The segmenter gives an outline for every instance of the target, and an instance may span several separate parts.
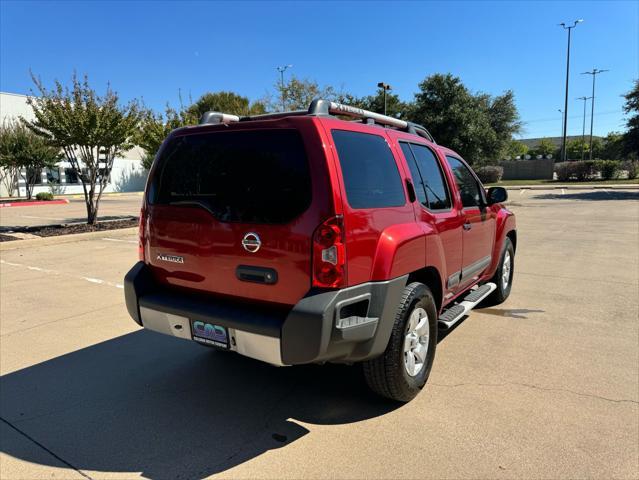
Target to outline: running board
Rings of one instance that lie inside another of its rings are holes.
[[[486,283],[478,288],[469,292],[463,299],[461,302],[457,303],[446,310],[444,312],[438,319],[439,328],[447,330],[451,328],[474,308],[484,299],[496,289],[496,284],[492,283]]]

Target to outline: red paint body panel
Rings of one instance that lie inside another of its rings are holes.
[[[459,156],[450,150],[408,133],[328,117],[293,116],[277,119],[234,123],[229,126],[208,125],[176,130],[171,136],[187,135],[194,133],[277,128],[297,129],[301,133],[308,158],[311,177],[312,199],[310,207],[293,221],[280,225],[268,225],[220,222],[202,208],[144,204],[147,218],[144,237],[145,260],[151,267],[156,280],[166,285],[192,290],[242,298],[248,301],[259,301],[290,305],[297,303],[311,289],[313,232],[325,220],[336,215],[343,215],[346,278],[343,286],[390,279],[415,272],[427,267],[435,268],[441,278],[442,306],[449,303],[475,283],[491,278],[497,266],[504,237],[516,228],[514,215],[501,205],[464,209],[446,155]],[[398,142],[402,140],[427,146],[435,153],[444,173],[452,201],[451,209],[432,213],[418,202],[410,202],[407,191],[404,205],[397,207],[366,209],[354,209],[348,204],[339,158],[330,133],[335,129],[374,134],[384,138],[393,153],[402,182],[412,181],[409,168]],[[248,283],[235,277],[237,265],[265,267],[277,270],[279,281],[274,285]],[[460,273],[464,267],[488,256],[492,257],[490,266],[465,283],[448,286],[448,278]],[[259,252],[250,253],[243,249],[241,241],[246,232],[256,232],[263,242]],[[169,263],[156,259],[159,254],[183,256],[184,264]],[[471,231],[462,230],[465,222],[472,223]],[[150,178],[156,173],[152,167]]]

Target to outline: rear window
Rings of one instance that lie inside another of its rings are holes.
[[[342,171],[348,203],[353,209],[395,207],[405,205],[404,189],[395,160],[388,145],[382,136],[349,131],[333,130],[332,134]]]
[[[287,223],[305,211],[311,203],[311,186],[308,162],[302,139],[297,130],[274,130],[246,131],[195,134],[174,138],[164,150],[159,162],[149,194],[151,204],[198,206],[208,209],[219,221],[254,223]]]

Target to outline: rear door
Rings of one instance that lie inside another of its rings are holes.
[[[446,155],[461,197],[463,225],[463,244],[462,269],[460,286],[467,285],[475,281],[486,268],[490,265],[496,225],[496,214],[488,208],[483,187],[472,171],[461,159],[451,155]]]
[[[190,132],[175,137],[168,142],[154,168],[147,195],[149,205],[147,259],[159,283],[190,290],[288,304],[295,304],[310,289],[311,255],[311,240],[313,231],[330,210],[324,183],[326,176],[322,143],[310,122],[303,128],[250,129],[243,125]]]
[[[416,194],[420,207],[416,213],[418,221],[425,223],[429,228],[434,226],[442,243],[442,247],[445,252],[445,294],[455,291],[459,285],[462,263],[462,226],[458,211],[455,207],[451,193],[443,170],[436,153],[427,146],[419,143],[413,142],[399,141],[400,146],[410,170]]]

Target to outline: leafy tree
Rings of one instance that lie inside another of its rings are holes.
[[[624,149],[623,134],[616,132],[611,132],[603,139],[603,145],[601,153],[601,158],[611,160],[619,160],[623,159]]]
[[[279,82],[275,83],[276,95],[269,94],[263,102],[267,111],[282,111],[282,97],[287,111],[302,110],[307,109],[313,100],[319,98],[330,100],[337,100],[339,96],[338,92],[331,86],[327,86],[321,87],[316,81],[308,79],[300,79],[293,75],[289,81],[283,85]]]
[[[583,151],[583,158],[589,157],[590,146],[589,141],[589,137],[583,140],[580,138],[568,142],[566,146],[567,158],[570,160],[581,160]],[[600,158],[604,150],[602,140],[599,138],[593,138],[592,146],[593,150],[593,158]]]
[[[541,155],[545,157],[556,152],[557,148],[553,142],[550,139],[544,138],[531,150],[530,154],[535,156],[537,155]]]
[[[527,154],[529,150],[528,146],[523,143],[513,139],[510,141],[505,150],[505,156],[511,159],[515,159],[517,156],[522,157]]]
[[[240,116],[255,115],[267,112],[265,106],[262,102],[257,102],[251,103],[249,99],[232,92],[226,91],[210,92],[204,94],[194,103],[187,108],[187,114],[193,117],[195,125],[204,112],[214,111],[232,114]]]
[[[60,158],[60,149],[52,146],[44,139],[36,135],[20,123],[9,122],[0,126],[0,166],[6,173],[8,177],[6,182],[10,195],[13,196],[13,189],[17,187],[17,179],[19,175],[25,180],[26,198],[31,200],[34,186],[43,168],[52,168]]]
[[[155,156],[163,142],[172,130],[185,126],[196,124],[195,116],[191,114],[184,109],[178,111],[167,105],[164,115],[158,114],[149,109],[144,109],[141,113],[141,119],[138,131],[135,137],[135,143],[142,148],[145,152],[142,162],[145,169],[150,169]]]
[[[384,98],[383,91],[379,89],[378,94],[361,97],[357,97],[350,94],[341,94],[337,100],[341,103],[357,107],[377,113],[384,114]],[[410,105],[401,101],[398,95],[386,93],[386,115],[397,118],[406,119],[410,113]]]
[[[512,140],[512,136],[520,131],[521,126],[514,102],[514,95],[509,90],[500,96],[495,97],[485,94],[473,94],[464,86],[459,78],[449,74],[433,74],[419,84],[419,91],[415,96],[415,102],[412,115],[414,120],[428,128],[437,141],[457,151],[470,162],[486,163],[501,158]]]
[[[56,80],[54,88],[48,90],[39,79],[32,75],[35,86],[40,93],[39,97],[33,96],[28,99],[36,118],[33,122],[22,119],[29,129],[52,145],[63,150],[66,159],[81,180],[87,212],[87,223],[96,225],[101,196],[109,180],[115,157],[123,151],[133,146],[132,141],[137,131],[140,118],[140,110],[137,102],[133,101],[125,105],[120,104],[118,95],[108,86],[104,96],[99,95],[90,86],[86,75],[81,81],[74,72],[71,90]]]
[[[636,159],[639,154],[639,79],[634,81],[634,86],[624,97],[625,99],[624,112],[630,115],[627,121],[626,125],[628,129],[623,136],[623,143],[624,153]]]

